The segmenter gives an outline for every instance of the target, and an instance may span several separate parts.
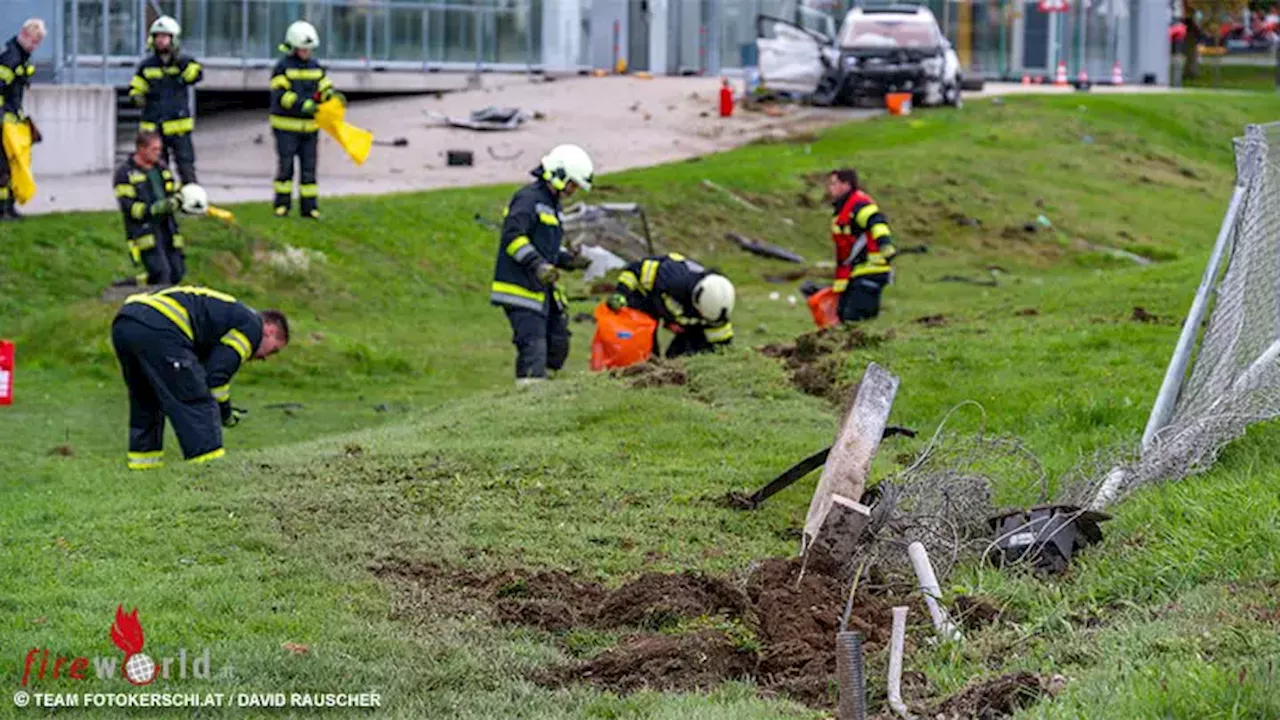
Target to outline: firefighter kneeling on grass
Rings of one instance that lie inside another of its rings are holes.
[[[896,254],[887,220],[873,199],[859,188],[857,172],[849,167],[831,171],[827,183],[827,193],[835,205],[831,231],[836,253],[835,283],[832,289],[839,294],[838,313],[841,322],[854,322],[873,318],[879,315],[881,292],[892,280],[891,258]]]
[[[638,310],[664,324],[675,336],[668,346],[665,357],[671,358],[713,350],[732,343],[733,330],[730,318],[735,302],[735,287],[726,277],[678,254],[672,253],[662,257],[652,257],[629,265],[620,273],[616,292],[607,299],[607,306],[615,312],[626,306]],[[655,334],[653,354],[658,356],[657,339]]]
[[[186,460],[196,464],[223,457],[222,428],[237,425],[244,411],[232,407],[230,397],[231,378],[243,364],[251,359],[264,359],[284,348],[290,339],[287,318],[278,310],[257,311],[224,294],[204,287],[178,286],[154,293],[131,295],[120,309],[112,325],[112,340],[130,396],[128,468],[141,470],[162,467],[165,416],[171,421]]]
[[[568,356],[570,335],[563,297],[556,286],[559,270],[582,267],[584,258],[576,257],[562,247],[561,204],[579,189],[590,191],[595,168],[588,154],[581,147],[566,144],[553,148],[532,172],[536,180],[517,191],[505,210],[490,297],[491,304],[503,307],[510,324],[517,353],[515,373],[517,387],[524,387],[545,379],[549,370],[560,370]]]

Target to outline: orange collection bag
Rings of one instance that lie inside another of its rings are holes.
[[[615,312],[602,302],[595,309],[596,331],[593,339],[590,361],[590,370],[597,371],[613,368],[620,368],[646,361],[651,356],[658,322],[646,314],[631,308],[623,308]]]
[[[820,328],[832,327],[839,324],[838,308],[839,296],[832,288],[828,287],[816,292],[808,298],[807,302],[816,325]]]

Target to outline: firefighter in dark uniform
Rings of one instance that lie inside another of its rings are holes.
[[[550,151],[533,172],[536,180],[518,191],[505,210],[490,298],[491,303],[504,309],[512,329],[517,354],[515,375],[517,386],[525,386],[546,378],[548,369],[559,370],[568,356],[570,335],[563,296],[555,285],[560,270],[581,266],[581,261],[562,247],[563,233],[560,219],[561,203],[579,189],[590,191],[594,173],[593,163],[585,151],[574,145],[560,145]]]
[[[244,411],[231,407],[230,380],[243,364],[251,359],[264,359],[285,347],[290,339],[287,318],[277,310],[256,311],[228,295],[204,287],[178,286],[154,293],[129,296],[112,324],[112,340],[130,396],[128,463],[129,469],[150,469],[162,466],[165,417],[172,425],[186,460],[197,464],[223,456],[222,428],[237,425]]]
[[[153,132],[142,132],[136,137],[136,152],[117,169],[113,178],[114,192],[122,213],[125,232],[132,261],[141,271],[135,277],[116,282],[115,286],[132,285],[172,285],[181,281],[185,274],[184,240],[179,230],[176,215],[181,206],[174,177],[161,163],[163,145],[161,137]]]
[[[0,50],[0,123],[13,123],[30,122],[23,110],[24,95],[35,69],[29,58],[45,37],[46,31],[43,21],[34,18],[26,21],[17,35],[10,39]],[[0,221],[20,218],[11,186],[11,176],[7,157],[0,142]]]
[[[735,301],[735,288],[726,277],[676,253],[648,258],[629,265],[620,273],[616,290],[607,301],[608,307],[616,312],[623,307],[636,309],[663,323],[675,336],[667,348],[666,357],[671,358],[713,350],[730,344],[734,334],[730,319]],[[658,355],[656,335],[654,353]]]
[[[142,61],[131,81],[129,96],[142,110],[141,131],[160,133],[163,139],[166,164],[176,167],[182,184],[197,184],[193,139],[194,120],[191,116],[188,88],[197,84],[203,77],[202,64],[180,53],[178,47],[181,28],[173,18],[163,15],[150,26],[148,45],[154,52]],[[167,162],[171,154],[173,163]]]
[[[827,194],[833,202],[834,214],[831,231],[836,257],[834,291],[840,294],[838,313],[842,322],[854,322],[874,318],[879,314],[881,293],[884,287],[893,281],[891,261],[896,252],[887,220],[873,199],[859,188],[857,172],[849,167],[832,171],[827,180]]]
[[[318,105],[334,97],[345,103],[345,98],[334,90],[325,70],[311,55],[319,43],[317,30],[307,22],[297,21],[287,29],[285,43],[279,48],[288,54],[276,64],[270,81],[271,95],[270,123],[275,140],[278,164],[274,185],[274,212],[277,217],[287,217],[291,207],[296,157],[300,166],[299,190],[301,217],[319,220],[317,178],[318,127],[315,118]]]

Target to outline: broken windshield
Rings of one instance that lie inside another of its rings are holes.
[[[932,49],[941,45],[941,38],[935,22],[928,18],[901,17],[864,17],[854,19],[847,24],[842,35],[842,47],[864,49],[887,48]]]

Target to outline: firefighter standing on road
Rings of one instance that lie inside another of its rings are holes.
[[[3,124],[29,122],[23,110],[24,95],[35,69],[29,59],[46,35],[45,25],[41,19],[33,18],[24,22],[19,33],[0,48],[0,120]],[[11,186],[11,176],[9,164],[1,142],[0,145],[0,221],[20,218]],[[38,136],[33,125],[33,136]]]
[[[667,347],[666,357],[671,358],[713,350],[730,344],[734,334],[730,320],[735,300],[735,288],[726,277],[676,253],[671,253],[665,256],[648,258],[629,265],[619,274],[617,290],[606,302],[615,312],[624,307],[636,309],[663,323],[676,336]],[[658,355],[656,335],[654,355]]]
[[[275,140],[278,163],[274,186],[274,212],[277,217],[288,216],[291,206],[296,157],[300,166],[299,192],[301,217],[319,220],[317,179],[318,126],[315,117],[318,105],[334,97],[345,103],[345,98],[334,90],[325,70],[311,55],[319,43],[318,31],[306,21],[298,21],[289,26],[281,51],[289,53],[276,64],[270,81],[271,95],[270,123]]]
[[[836,253],[836,263],[834,291],[840,294],[838,313],[842,322],[853,322],[874,318],[879,314],[881,292],[892,280],[891,258],[896,254],[887,220],[872,198],[859,189],[857,172],[849,167],[831,171],[827,183],[827,193],[835,205],[831,231]]]
[[[121,211],[130,253],[134,265],[144,270],[134,277],[116,282],[115,286],[136,285],[171,285],[180,282],[185,274],[184,240],[179,230],[176,215],[181,206],[173,174],[160,162],[164,151],[162,138],[155,132],[141,132],[135,140],[136,151],[115,173],[113,180],[114,192]]]
[[[551,150],[532,173],[538,179],[516,192],[505,211],[490,298],[492,304],[503,307],[513,331],[513,343],[517,349],[515,379],[518,386],[525,386],[546,378],[548,369],[560,370],[568,356],[570,335],[563,299],[555,285],[560,269],[578,268],[582,263],[562,247],[561,204],[579,189],[590,191],[595,167],[586,152],[576,145],[560,145]]]
[[[228,295],[202,287],[178,286],[155,293],[129,296],[112,324],[112,340],[130,396],[128,463],[129,469],[152,469],[162,466],[165,417],[171,422],[187,461],[198,463],[223,457],[222,428],[237,425],[244,411],[231,407],[230,382],[237,370],[250,359],[264,359],[285,347],[290,339],[287,318],[277,310],[256,311]]]
[[[193,140],[194,120],[191,116],[188,88],[203,80],[202,64],[179,52],[180,25],[173,18],[163,15],[152,24],[149,31],[148,46],[154,52],[142,61],[130,83],[129,97],[142,109],[141,131],[160,133],[163,139],[165,159],[172,153],[173,161],[170,166],[176,166],[182,184],[197,183]]]

